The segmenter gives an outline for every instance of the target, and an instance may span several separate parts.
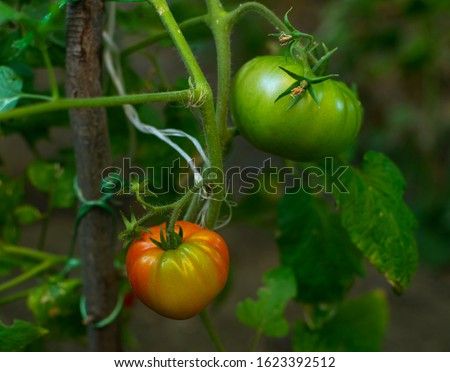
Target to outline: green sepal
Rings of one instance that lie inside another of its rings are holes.
[[[292,89],[293,89],[299,86],[299,82],[294,82],[296,83],[291,84],[288,89],[287,89],[277,97],[277,99],[273,102],[277,102],[280,99],[287,95],[291,94]]]
[[[288,17],[289,13],[293,10],[293,7],[292,7],[285,13],[284,18],[284,22],[288,29],[292,32],[296,31],[296,30],[290,22]]]
[[[130,218],[128,221],[124,214],[120,210],[121,215],[127,229],[134,229],[135,226],[137,222],[136,216],[134,214],[131,208],[130,209]]]
[[[316,84],[338,76],[337,74],[330,74],[325,76],[321,76],[312,78],[308,78],[304,76],[296,74],[280,66],[278,67],[291,77],[297,81],[289,86],[290,87],[280,94],[275,101],[276,102],[283,97],[291,93],[295,87],[300,87],[306,90],[311,96],[317,105],[319,106],[319,102],[316,94],[312,86],[314,84]],[[304,92],[293,98],[293,99],[287,110],[291,109],[294,105],[298,103],[304,96]]]
[[[150,238],[151,241],[158,247],[162,249],[163,249],[161,242],[160,242],[153,238]]]
[[[130,219],[128,220],[124,213],[121,211],[119,211],[125,226],[125,230],[124,230],[118,235],[118,239],[124,241],[123,246],[124,248],[128,248],[131,243],[133,242],[136,237],[136,232],[137,228],[135,226],[137,222],[136,218],[133,212],[130,207]]]
[[[328,74],[330,75],[321,76],[310,79],[308,79],[308,82],[311,84],[316,84],[339,76],[338,74]]]
[[[291,7],[285,14],[284,18],[284,22],[286,26],[289,30],[291,35],[294,39],[305,38],[309,40],[310,43],[314,38],[312,35],[298,31],[290,22],[288,16],[290,12],[291,12],[293,8]]]
[[[316,94],[314,89],[313,88],[311,84],[308,84],[307,88],[306,86],[306,89],[313,99],[317,105],[318,106],[320,107],[320,105]],[[297,98],[299,97],[294,97]]]
[[[162,243],[153,238],[150,238],[150,239],[158,248],[163,249],[164,249]]]
[[[183,235],[184,235],[182,227],[179,225],[177,225],[175,226],[179,227],[179,232],[177,234],[181,239],[181,240],[183,239]]]
[[[280,66],[278,67],[294,79],[298,81],[305,80],[309,80],[305,77],[300,75],[298,75]]]
[[[282,31],[279,33],[273,34],[269,34],[269,36],[276,36],[282,44],[280,45],[289,45],[290,52],[294,60],[296,60],[293,52],[294,47],[302,37],[308,40],[308,43],[306,47],[301,46],[305,51],[309,50],[310,46],[313,42],[314,38],[312,35],[301,32],[294,28],[294,27],[290,22],[288,16],[290,12],[294,9],[291,7],[285,14],[284,18],[284,22],[289,32]],[[282,40],[283,36],[287,36],[291,39],[286,41]]]
[[[289,110],[300,101],[303,97],[305,93],[306,92],[304,92],[299,95],[293,98],[293,99],[287,109],[288,110]]]
[[[327,71],[330,58],[338,49],[337,47],[329,51],[325,44],[322,44],[323,47],[325,51],[325,53],[316,63],[312,68],[312,70],[315,74],[319,76],[323,74]]]

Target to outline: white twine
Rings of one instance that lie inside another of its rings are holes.
[[[131,104],[123,105],[125,114],[129,121],[133,124],[135,128],[141,132],[155,136],[169,145],[182,157],[186,160],[193,172],[195,184],[203,180],[200,172],[195,166],[195,162],[179,145],[172,141],[169,137],[180,137],[189,139],[193,144],[200,155],[205,165],[209,166],[210,162],[198,140],[194,137],[180,130],[171,128],[160,130],[152,126],[141,121],[135,108]],[[108,32],[104,32],[103,36],[107,46],[104,53],[104,60],[106,68],[116,88],[119,95],[124,96],[126,93],[123,82],[121,67],[118,58],[113,58],[112,51],[117,52],[118,48]],[[114,28],[114,22],[111,21],[108,25],[110,30]]]

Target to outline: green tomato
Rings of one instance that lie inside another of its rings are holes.
[[[275,102],[278,96],[291,86],[296,81],[279,67],[282,67],[298,75],[313,78],[314,74],[309,67],[301,63],[296,63],[292,59],[279,56],[265,56],[252,59],[239,69],[233,81],[231,96],[231,109],[232,119],[240,134],[257,148],[266,152],[296,161],[315,161],[327,156],[339,155],[351,145],[360,130],[362,118],[362,107],[355,94],[343,82],[328,80],[312,85],[318,101],[318,105],[309,93],[305,92],[302,98],[293,107],[289,108],[293,98],[287,95]]]

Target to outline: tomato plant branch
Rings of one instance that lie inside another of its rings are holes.
[[[231,26],[233,26],[239,18],[249,12],[254,12],[260,15],[272,24],[273,26],[281,31],[286,31],[288,30],[286,26],[282,20],[278,16],[265,6],[257,2],[248,2],[242,4],[234,10],[228,14],[228,21]]]
[[[133,231],[136,227],[140,226],[149,219],[155,215],[171,211],[174,211],[172,215],[173,217],[174,215],[178,216],[184,206],[190,201],[193,196],[197,194],[200,189],[202,188],[206,181],[204,180],[199,182],[191,189],[178,200],[173,203],[161,206],[153,206],[142,200],[141,196],[137,193],[136,196],[137,200],[141,202],[144,206],[150,209],[150,211],[135,222],[133,226]],[[173,229],[176,219],[170,223]]]
[[[189,45],[184,37],[178,24],[174,18],[167,4],[166,0],[146,0],[155,8],[174,43],[180,53],[180,55],[189,73],[194,80],[195,84],[201,85],[207,83],[202,71]]]
[[[0,241],[0,252],[28,258],[33,260],[46,261],[57,263],[62,263],[66,262],[67,258],[66,257],[57,255],[28,248],[9,244]]]
[[[183,220],[190,221],[195,221],[198,212],[200,200],[200,196],[197,192],[191,200],[187,209],[183,217]]]
[[[26,297],[28,296],[31,290],[32,289],[26,289],[26,290],[14,293],[10,295],[6,296],[0,298],[0,305],[3,305],[11,303]]]
[[[227,117],[229,102],[229,95],[231,80],[231,46],[230,37],[231,29],[227,17],[228,13],[223,8],[219,0],[207,0],[208,12],[208,25],[212,32],[215,41],[217,57],[217,74],[218,80],[216,104],[216,121],[222,140],[222,146],[224,146],[227,139]]]
[[[217,185],[223,185],[223,178],[222,149],[220,141],[220,134],[217,127],[215,113],[212,90],[205,77],[189,45],[184,37],[165,0],[148,0],[155,8],[178,50],[187,69],[192,78],[196,94],[191,103],[192,106],[200,106],[200,112],[202,117],[208,154],[210,162],[210,170],[215,173]],[[212,197],[206,220],[207,227],[214,229],[217,220],[220,213],[221,202],[224,197],[224,187],[219,187],[219,191]]]
[[[154,102],[163,102],[186,101],[190,99],[193,92],[189,89],[177,91],[150,93],[112,96],[106,97],[76,98],[63,98],[44,103],[25,106],[9,111],[0,113],[0,121],[28,116],[55,111],[72,109],[77,108],[87,108],[108,107],[119,106],[129,104],[138,104]]]
[[[253,339],[249,348],[249,352],[255,352],[260,342],[262,334],[262,330],[259,328],[258,328],[256,333]]]
[[[282,30],[286,29],[284,23],[270,10],[261,4],[254,2],[244,3],[234,10],[228,13],[224,10],[219,0],[207,0],[208,12],[207,24],[211,30],[214,37],[217,51],[218,86],[217,90],[216,109],[216,121],[222,137],[222,144],[223,146],[230,136],[230,134],[227,130],[227,117],[229,102],[231,79],[231,46],[230,37],[231,31],[236,21],[242,16],[250,11],[256,12],[264,17],[276,27]]]
[[[220,352],[224,352],[225,350],[222,344],[212,323],[208,315],[206,309],[199,314],[199,315],[203,324],[204,325],[211,340],[214,344],[216,348],[216,350]]]
[[[17,96],[20,98],[36,99],[37,100],[52,101],[53,99],[53,98],[49,96],[36,94],[25,93],[21,93],[21,94]]]
[[[175,206],[172,212],[169,223],[167,227],[169,231],[173,231],[175,227],[176,221],[178,220],[181,213],[186,204],[189,203],[192,198],[194,194],[192,193],[187,193],[179,200],[175,203]]]
[[[31,269],[0,285],[0,293],[15,286],[20,284],[33,277],[47,270],[56,264],[51,260],[46,260],[35,266]]]

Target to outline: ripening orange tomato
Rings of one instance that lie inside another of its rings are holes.
[[[165,237],[165,224],[149,228],[149,232],[141,232],[141,239],[136,239],[130,246],[126,260],[126,265],[129,281],[137,297],[147,306],[159,314],[172,319],[186,319],[194,316],[200,312],[221,292],[227,280],[229,265],[229,257],[228,248],[223,238],[217,233],[190,222],[184,221],[177,221],[175,230],[182,229],[182,243],[174,249],[165,250],[155,243],[160,241],[160,232],[162,227]]]

